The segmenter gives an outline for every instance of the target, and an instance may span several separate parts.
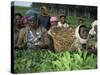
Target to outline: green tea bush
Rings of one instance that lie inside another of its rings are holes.
[[[49,50],[16,50],[14,51],[15,55],[15,60],[13,61],[15,61],[14,65],[14,69],[16,73],[20,73],[33,72],[46,72],[61,71],[75,70],[92,69],[96,69],[97,63],[97,58],[95,54],[90,54],[86,51],[83,51],[79,49],[78,49],[74,52],[70,52],[66,51],[62,52],[53,52]]]

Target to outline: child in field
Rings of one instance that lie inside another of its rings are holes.
[[[60,21],[58,23],[57,27],[69,27],[69,26],[66,22],[66,20],[65,22],[66,16],[63,14],[61,14],[60,17]]]
[[[43,5],[40,9],[41,13],[41,17],[40,15],[38,23],[39,26],[43,26],[43,27],[47,29],[45,30],[49,30],[50,26],[51,26],[50,21],[50,16],[48,15],[48,11],[46,7],[44,6]]]
[[[86,45],[88,40],[88,33],[87,29],[85,25],[80,25],[76,28],[75,35],[76,39],[72,45],[71,48],[71,50],[75,50],[75,49],[79,48],[83,49],[82,48],[86,49]]]

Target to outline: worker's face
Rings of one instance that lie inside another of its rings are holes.
[[[35,27],[36,26],[36,22],[31,20],[28,21],[30,22],[28,22],[30,27]]]
[[[88,35],[87,29],[85,27],[81,27],[80,32],[80,37],[84,39],[87,39]]]
[[[64,23],[65,21],[65,17],[61,17],[61,22]]]
[[[47,9],[43,9],[42,7],[41,12],[42,14],[47,15],[48,14],[48,10]]]
[[[57,21],[53,21],[52,23],[51,21],[51,26],[57,26]]]
[[[20,24],[20,21],[21,17],[17,15],[16,17],[15,15],[15,22],[16,24]]]

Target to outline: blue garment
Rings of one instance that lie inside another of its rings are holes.
[[[42,26],[45,27],[48,31],[51,25],[50,22],[50,16],[43,16],[41,15],[39,19],[39,23],[38,21],[39,26]]]
[[[35,48],[35,46],[40,44],[42,36],[42,34],[40,30],[38,29],[37,28],[36,33],[34,36],[31,30],[28,30],[27,39],[27,47],[30,48]]]

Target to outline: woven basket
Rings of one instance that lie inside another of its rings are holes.
[[[50,31],[52,38],[53,38],[54,46],[55,51],[60,51],[69,50],[75,39],[74,34],[75,33],[74,29],[70,28],[61,28],[55,27],[56,28],[52,28]]]

